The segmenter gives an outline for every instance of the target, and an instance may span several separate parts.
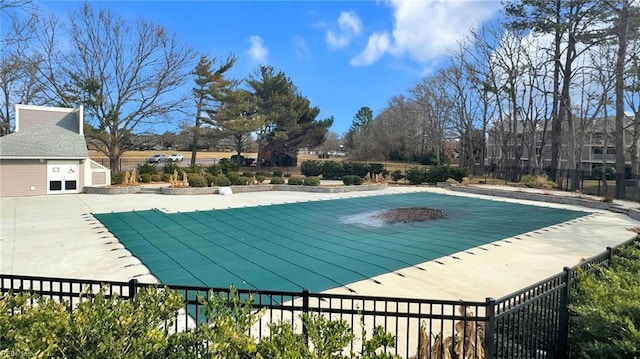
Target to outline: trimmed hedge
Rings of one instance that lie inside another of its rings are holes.
[[[281,176],[273,176],[270,181],[270,184],[284,184],[285,182],[284,178]]]
[[[362,183],[362,179],[360,176],[354,175],[347,175],[342,177],[343,184],[348,186],[353,185],[361,185]]]
[[[148,173],[145,173],[140,176],[141,180],[141,182],[146,183],[150,183],[152,180],[152,175]]]
[[[288,179],[288,184],[291,185],[302,185],[303,183],[303,177],[293,176]]]
[[[309,177],[305,177],[302,184],[306,186],[319,186],[321,182],[320,183],[320,178],[316,176],[311,176]]]
[[[194,174],[188,174],[187,177],[188,182],[190,187],[206,187],[208,186],[208,182],[204,175],[198,174],[192,173]]]

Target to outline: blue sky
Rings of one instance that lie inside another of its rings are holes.
[[[321,109],[320,118],[335,116],[332,131],[342,134],[347,131],[356,112],[361,106],[368,106],[377,114],[384,108],[391,97],[401,94],[414,85],[425,75],[446,63],[446,49],[454,48],[471,27],[475,27],[496,15],[501,6],[498,0],[390,0],[378,1],[91,1],[93,7],[106,8],[130,20],[142,18],[164,26],[183,42],[202,54],[223,58],[232,53],[239,57],[231,73],[232,77],[243,78],[263,64],[272,66],[286,73],[313,105]],[[42,11],[66,15],[68,11],[83,6],[81,1],[36,1]]]

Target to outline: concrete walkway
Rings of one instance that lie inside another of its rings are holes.
[[[293,192],[277,192],[243,193],[231,195],[169,196],[156,194],[96,195],[81,194],[0,199],[1,212],[0,233],[0,273],[106,280],[128,280],[134,277],[144,282],[155,282],[154,278],[140,261],[129,253],[91,214],[156,208],[168,212],[203,210],[284,203],[423,191],[550,207],[583,210],[591,214],[576,220],[521,235],[419,265],[426,270],[420,270],[414,267],[400,270],[403,276],[385,274],[375,278],[381,285],[367,279],[349,285],[357,294],[425,298],[481,300],[488,296],[499,297],[559,272],[565,266],[573,266],[583,258],[587,258],[634,236],[627,228],[640,226],[640,222],[632,220],[625,215],[587,208],[467,194],[429,187],[391,187],[381,191],[332,194]],[[346,289],[338,288],[328,292],[347,293]]]

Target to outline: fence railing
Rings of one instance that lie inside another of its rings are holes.
[[[550,176],[555,175],[557,185],[558,189],[571,191],[578,190],[586,194],[600,196],[609,196],[621,199],[640,201],[640,175],[635,176],[629,173],[614,173],[612,169],[606,170],[603,179],[602,170],[591,170],[593,171],[560,169],[554,170],[548,168],[542,171],[529,171],[529,169],[520,167],[511,167],[495,168],[487,167],[481,175],[474,168],[474,174],[513,182],[521,180],[522,176],[530,174],[546,174]],[[620,192],[618,186],[624,187],[624,191]],[[624,196],[618,195],[624,192]]]
[[[287,322],[303,334],[305,329],[300,317],[304,313],[324,315],[331,319],[345,320],[351,327],[356,338],[347,349],[357,352],[361,351],[363,342],[359,335],[364,328],[370,334],[375,326],[382,326],[385,332],[393,334],[396,338],[395,347],[385,350],[405,358],[416,356],[421,358],[442,357],[442,352],[453,349],[460,341],[466,345],[459,345],[465,358],[485,358],[472,352],[473,348],[483,348],[484,324],[487,320],[486,314],[487,302],[417,299],[348,295],[303,292],[289,292],[258,290],[237,290],[241,300],[253,295],[253,308],[266,310],[265,314],[250,329],[249,334],[257,339],[270,336],[268,323]],[[0,293],[30,291],[44,297],[67,303],[72,308],[106,284],[107,296],[116,295],[129,300],[139,289],[151,286],[134,280],[127,282],[109,282],[75,279],[53,278],[0,274]],[[229,297],[231,289],[168,285],[167,287],[180,293],[185,300],[184,306],[176,315],[170,327],[175,331],[184,331],[206,321],[199,297],[213,290],[218,295]],[[426,352],[418,356],[419,347],[428,348]]]
[[[460,301],[348,295],[320,293],[258,290],[238,290],[241,299],[253,296],[253,309],[264,309],[265,313],[248,333],[257,339],[270,336],[268,323],[289,322],[302,334],[306,330],[299,316],[304,313],[316,314],[347,321],[357,336],[348,349],[359,352],[363,341],[357,337],[363,327],[369,333],[378,325],[396,337],[396,346],[385,350],[406,358],[446,358],[444,351],[449,351],[450,357],[482,359],[487,358],[566,358],[570,355],[569,330],[569,305],[571,289],[576,285],[578,269],[591,271],[610,262],[622,248],[640,241],[635,237],[558,274],[498,299],[488,298],[484,301]],[[109,282],[90,280],[40,277],[0,274],[0,293],[30,291],[42,296],[67,303],[71,309],[90,293],[95,293],[106,285],[108,297],[116,293],[124,299],[132,298],[139,289],[155,285],[136,282]],[[232,292],[227,288],[215,288],[170,285],[166,286],[179,292],[184,298],[184,306],[176,315],[172,325],[175,331],[185,330],[205,321],[202,303],[197,299],[211,291],[228,298]]]

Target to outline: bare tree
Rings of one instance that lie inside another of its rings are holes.
[[[27,52],[27,44],[31,39],[36,21],[36,15],[25,12],[31,9],[31,1],[1,1],[0,6],[0,15],[8,21],[8,29],[0,39],[0,137],[13,132],[14,104],[38,104],[40,100],[39,96],[44,88],[39,84],[38,71],[41,60],[38,56],[33,56]]]
[[[188,80],[188,70],[193,58],[193,50],[179,44],[174,35],[169,35],[162,26],[140,20],[133,25],[106,10],[94,10],[86,3],[81,9],[72,13],[67,27],[55,16],[40,21],[34,50],[44,59],[40,71],[50,101],[66,106],[84,105],[87,114],[93,124],[86,127],[86,135],[100,143],[100,150],[109,157],[111,169],[116,171],[121,154],[135,146],[131,139],[134,132],[142,126],[170,120],[183,109],[186,93],[180,93],[180,87]]]

